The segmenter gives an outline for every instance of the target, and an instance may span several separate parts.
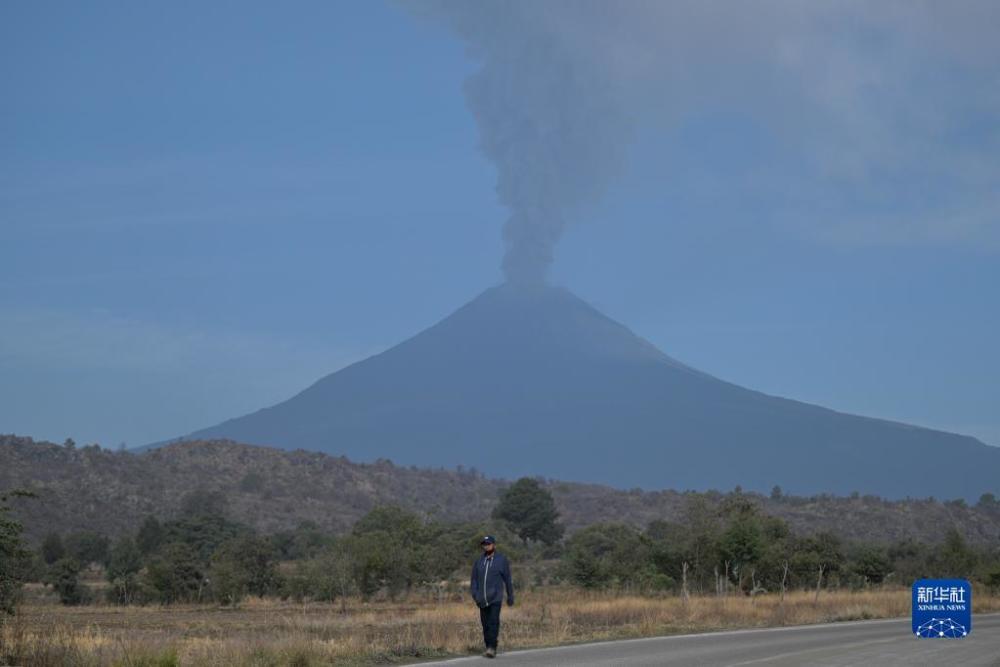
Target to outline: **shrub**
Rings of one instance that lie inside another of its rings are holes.
[[[165,604],[183,601],[200,601],[206,582],[201,566],[188,545],[180,543],[171,543],[163,547],[160,553],[149,561],[142,581],[156,592],[157,598]]]
[[[235,604],[248,594],[261,596],[280,591],[281,581],[277,568],[274,548],[269,541],[253,536],[243,536],[232,540],[222,545],[212,558],[211,574],[213,591],[217,599],[228,604]]]
[[[64,558],[57,561],[50,567],[46,583],[52,586],[54,590],[58,595],[61,602],[66,605],[75,605],[80,604],[87,600],[86,589],[79,583],[79,576],[81,569],[80,563],[72,558]]]
[[[22,526],[20,522],[9,518],[8,514],[10,509],[6,503],[8,496],[0,496],[0,613],[13,613],[18,600],[29,562],[29,553],[25,547],[22,538]],[[28,495],[30,494],[16,492],[10,495]]]

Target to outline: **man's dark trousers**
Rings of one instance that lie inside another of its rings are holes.
[[[480,608],[481,621],[483,628],[484,645],[488,648],[492,648],[496,650],[498,643],[498,637],[500,626],[500,613],[502,605],[500,602],[494,602],[485,607]]]

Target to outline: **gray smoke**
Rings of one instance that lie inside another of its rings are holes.
[[[583,204],[597,200],[620,165],[629,132],[619,99],[616,79],[599,50],[586,48],[594,25],[606,20],[609,32],[615,19],[612,4],[569,2],[444,2],[425,4],[437,16],[444,19],[468,44],[471,55],[482,62],[482,68],[465,83],[465,95],[479,125],[482,150],[498,169],[497,191],[500,202],[511,211],[502,233],[506,246],[503,268],[508,280],[521,283],[542,282],[553,259],[554,247],[562,235],[570,216]]]
[[[746,190],[771,209],[758,212],[783,225],[782,215],[843,236],[912,239],[995,234],[1000,213],[998,138],[983,132],[978,142],[955,143],[966,129],[994,122],[1000,111],[1000,41],[993,38],[1000,5],[989,0],[967,0],[956,7],[948,3],[894,0],[879,2],[804,3],[790,0],[749,2],[565,0],[431,0],[406,6],[450,27],[482,66],[465,84],[465,95],[479,126],[482,151],[496,165],[498,198],[511,213],[502,233],[507,247],[502,267],[510,282],[542,282],[553,259],[554,247],[581,207],[600,198],[620,169],[634,132],[641,126],[675,128],[706,110],[742,115],[772,137],[786,164],[763,166],[744,181],[724,183],[733,197]],[[955,94],[954,83],[962,77],[979,82]],[[920,202],[911,197],[914,188],[925,195]]]

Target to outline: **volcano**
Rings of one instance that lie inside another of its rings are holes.
[[[750,390],[719,379],[679,362],[562,288],[503,285],[489,289],[435,325],[388,350],[330,374],[287,401],[188,435],[189,440],[227,438],[246,443],[321,451],[362,461],[387,458],[400,465],[473,467],[488,476],[513,478],[525,475],[604,483],[623,488],[726,489],[770,490],[774,484],[796,494],[861,492],[890,497],[978,498],[981,493],[1000,491],[1000,450],[969,437],[882,420],[851,415]]]

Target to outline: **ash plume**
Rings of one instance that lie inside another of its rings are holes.
[[[571,215],[581,206],[598,198],[619,166],[630,131],[616,92],[617,80],[598,50],[587,48],[593,26],[603,21],[613,30],[614,6],[594,3],[444,2],[423,5],[426,10],[447,22],[468,44],[471,55],[482,63],[482,68],[465,83],[465,95],[480,129],[482,150],[498,169],[497,191],[500,202],[511,211],[502,233],[507,248],[502,267],[509,282],[542,283],[553,258],[553,251]]]
[[[600,198],[621,168],[633,135],[652,126],[676,131],[692,118],[720,113],[735,116],[769,139],[769,162],[718,185],[727,197],[756,202],[759,216],[819,238],[900,242],[952,240],[1000,245],[1000,159],[1000,137],[982,130],[977,142],[959,141],[973,128],[989,128],[1000,115],[1000,97],[993,92],[1000,77],[1000,47],[992,28],[1000,18],[1000,6],[988,0],[971,0],[957,5],[919,0],[877,2],[805,3],[782,0],[747,2],[691,2],[575,0],[430,0],[405,6],[451,28],[482,67],[465,82],[465,95],[479,127],[482,151],[496,165],[498,199],[510,212],[502,233],[507,248],[502,268],[511,283],[543,283],[559,238],[584,207]],[[955,80],[978,81],[955,95]]]

